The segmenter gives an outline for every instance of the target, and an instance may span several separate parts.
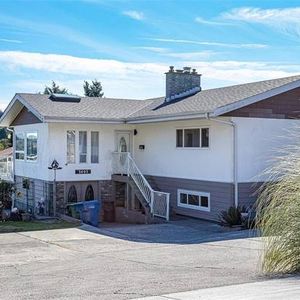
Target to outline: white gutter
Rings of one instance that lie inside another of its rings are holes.
[[[125,121],[113,119],[97,119],[83,118],[79,119],[67,118],[57,118],[45,117],[44,120],[45,123],[87,123],[106,124],[124,124],[125,122]]]
[[[146,123],[163,122],[171,121],[184,120],[189,120],[202,118],[206,118],[206,115],[208,115],[204,113],[200,113],[196,114],[194,113],[190,113],[188,114],[182,115],[177,115],[177,116],[173,114],[172,116],[160,116],[154,117],[156,116],[146,118],[136,119],[129,119],[124,123],[131,124],[142,124]]]
[[[235,122],[231,121],[226,121],[210,117],[209,113],[207,113],[206,116],[207,119],[211,121],[227,125],[232,127],[233,131],[233,172],[234,192],[234,201],[235,207],[238,207],[239,203],[238,198],[238,173],[237,146],[237,126]]]
[[[12,129],[8,127],[5,129],[9,131],[12,133],[12,150],[13,148],[12,157],[12,179],[15,184],[15,152],[14,148],[15,144],[15,133],[13,127]],[[15,191],[12,195],[12,203],[11,208],[12,210],[15,206]]]

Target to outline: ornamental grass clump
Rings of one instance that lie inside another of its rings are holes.
[[[257,225],[261,231],[265,244],[263,255],[262,266],[264,272],[268,274],[274,274],[295,273],[300,272],[300,144],[287,150],[278,157],[273,165],[267,172],[268,178],[268,182],[262,186],[258,200],[257,207]]]

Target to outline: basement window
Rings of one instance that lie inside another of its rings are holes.
[[[176,147],[179,148],[208,148],[209,146],[209,128],[189,128],[185,129],[177,129],[176,132]]]
[[[15,141],[16,143],[15,152],[15,156],[16,160],[24,160],[25,153],[24,155],[25,147],[25,143],[24,134],[22,133],[18,133],[17,132]]]
[[[210,212],[210,193],[203,192],[178,189],[177,200],[177,205],[180,207],[198,210]]]

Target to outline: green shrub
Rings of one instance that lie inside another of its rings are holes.
[[[288,150],[276,160],[272,167],[266,172],[269,178],[268,183],[263,185],[257,204],[257,225],[260,230],[265,242],[262,264],[263,271],[266,273],[280,274],[281,273],[293,273],[300,272],[300,144],[298,146]]]
[[[11,208],[11,198],[13,187],[14,186],[10,183],[4,181],[0,181],[0,221],[2,217],[2,210]]]
[[[238,207],[231,206],[227,211],[222,211],[220,214],[220,218],[221,224],[227,225],[231,227],[232,226],[236,225],[240,225],[242,224],[241,209]]]

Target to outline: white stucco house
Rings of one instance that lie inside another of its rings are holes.
[[[13,177],[16,184],[16,203],[24,203],[27,191],[33,211],[43,202],[46,214],[64,213],[68,204],[85,200],[98,199],[103,202],[104,218],[111,220],[141,222],[146,221],[154,215],[168,218],[169,214],[179,214],[216,221],[220,212],[233,205],[248,206],[255,202],[254,188],[266,179],[261,175],[275,152],[283,146],[282,136],[286,136],[286,131],[298,125],[300,113],[300,76],[295,76],[206,90],[201,88],[200,75],[189,67],[179,71],[171,67],[166,74],[166,94],[159,98],[143,100],[92,98],[66,95],[16,94],[1,117],[0,125],[14,130],[13,165]],[[53,189],[54,172],[48,168],[55,159],[62,169],[57,171],[55,189]],[[24,190],[24,178],[29,180],[29,191]]]

